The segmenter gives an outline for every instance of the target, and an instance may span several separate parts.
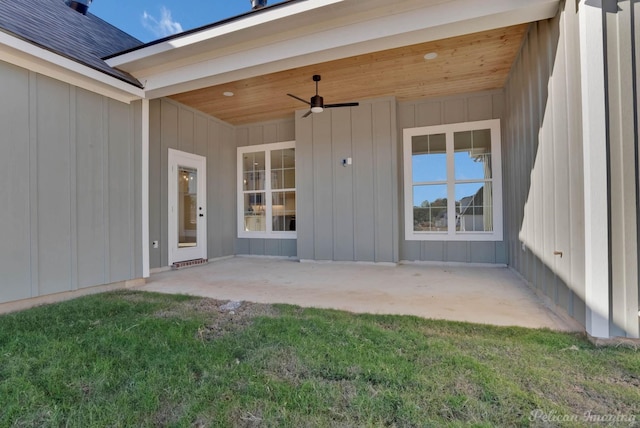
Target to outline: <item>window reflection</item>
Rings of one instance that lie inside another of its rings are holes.
[[[296,193],[295,148],[291,142],[238,148],[238,155],[242,166],[238,172],[238,177],[241,181],[239,188],[241,187],[239,213],[239,236],[246,237],[256,236],[265,237],[277,237],[276,232],[281,236],[295,236],[295,234],[285,234],[281,232],[296,232]],[[259,232],[263,233],[253,235],[249,232]]]
[[[467,232],[490,232],[494,231],[493,218],[493,178],[491,152],[491,129],[480,129],[460,132],[418,135],[411,136],[411,160],[413,188],[413,232],[447,232],[451,230],[462,233]],[[456,196],[453,201],[448,200],[450,190]],[[449,160],[453,160],[453,170],[448,171]],[[447,140],[452,134],[454,139],[449,141],[449,152],[447,152]],[[448,215],[455,209],[455,216]],[[455,218],[455,224],[448,223]]]
[[[178,248],[193,247],[197,246],[197,170],[193,168],[178,166]]]

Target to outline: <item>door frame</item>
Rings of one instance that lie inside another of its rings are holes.
[[[168,192],[167,196],[168,220],[168,266],[176,262],[198,259],[207,259],[207,218],[206,183],[207,179],[206,168],[206,157],[169,148],[168,153]],[[197,197],[198,201],[197,222],[197,246],[184,248],[178,248],[178,211],[177,207],[178,197],[178,187],[177,183],[178,165],[197,169]]]

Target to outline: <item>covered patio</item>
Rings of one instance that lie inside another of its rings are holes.
[[[60,0],[15,0],[0,11],[0,120],[6,129],[0,166],[8,173],[2,192],[0,232],[5,238],[0,246],[0,312],[144,282],[151,275],[177,263],[222,260],[207,266],[152,275],[145,288],[231,299],[274,301],[378,313],[400,313],[494,324],[557,327],[545,304],[574,319],[591,338],[640,338],[639,301],[640,183],[636,86],[637,4],[624,0],[611,7],[598,2],[547,0],[480,2],[469,0],[289,0],[144,44],[93,15],[78,13]],[[421,263],[453,263],[456,268],[421,264],[395,266],[404,259]],[[277,257],[272,259],[221,259],[236,256]]]
[[[262,303],[285,303],[308,307],[329,308],[361,313],[412,315],[429,318],[508,326],[519,326],[533,328],[547,328],[564,331],[581,331],[580,326],[570,320],[562,319],[548,308],[516,274],[504,267],[421,264],[388,264],[301,262],[291,259],[244,257],[233,257],[190,268],[153,274],[139,290],[200,296],[222,300],[247,301]]]

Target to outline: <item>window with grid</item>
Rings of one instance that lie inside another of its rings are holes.
[[[284,142],[257,146],[241,147],[237,149],[238,157],[238,236],[252,238],[295,238],[296,222],[295,144],[296,142]]]
[[[502,240],[502,211],[500,149],[500,120],[484,121],[405,129],[403,143],[405,210],[405,238],[409,240]]]

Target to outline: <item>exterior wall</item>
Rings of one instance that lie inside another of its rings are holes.
[[[297,253],[299,259],[318,260],[383,262],[398,262],[398,209],[396,103],[393,97],[359,103],[360,107],[329,109],[323,113],[301,119],[302,111],[297,112],[295,133],[296,137],[296,166],[298,210],[297,217]],[[344,167],[341,160],[352,157],[352,165]]]
[[[504,95],[502,90],[492,91],[441,98],[399,103],[398,110],[398,137],[401,142],[403,129],[416,127],[438,125],[452,123],[502,118],[504,113]],[[399,170],[399,186],[397,190],[400,198],[400,260],[412,261],[455,262],[502,264],[507,264],[505,241],[491,242],[409,241],[404,239],[404,201],[402,183],[402,177],[403,165]],[[507,206],[511,202],[503,190],[503,205]],[[401,150],[401,144],[398,148],[398,158],[402,161]],[[503,154],[505,143],[505,135],[502,135]],[[507,180],[503,175],[503,183]]]
[[[610,298],[611,302],[610,336],[640,337],[638,312],[639,308],[638,247],[638,187],[638,144],[639,132],[638,127],[640,110],[638,106],[637,91],[640,84],[640,75],[637,69],[640,51],[640,22],[637,18],[640,14],[640,3],[625,0],[613,2],[603,7],[606,56],[606,78],[608,82],[606,93],[609,110],[608,122],[610,159],[610,188],[611,294]]]
[[[159,241],[159,249],[150,248],[150,268],[168,266],[168,148],[204,156],[207,160],[207,243],[208,259],[234,255],[236,215],[235,210],[235,167],[236,157],[234,141],[234,127],[169,99],[160,99],[150,101],[149,186],[149,200],[150,208],[149,241]]]
[[[140,211],[141,103],[128,105],[0,61],[0,181],[0,268],[0,303],[83,289],[142,277]]]
[[[575,5],[568,3],[555,19],[532,23],[506,85],[506,101],[503,142],[504,187],[509,265],[523,276],[537,292],[585,326],[584,180],[583,173],[580,70],[578,22]]]
[[[236,143],[237,147],[275,143],[295,140],[295,122],[293,118],[289,120],[272,121],[236,127]],[[235,239],[236,250],[236,254],[245,255],[257,255],[291,257],[297,257],[297,248],[296,239],[243,239]],[[233,198],[234,213],[236,198]],[[234,236],[238,236],[235,228],[234,228]],[[236,165],[234,156],[234,175]],[[232,179],[236,180],[236,174]]]

